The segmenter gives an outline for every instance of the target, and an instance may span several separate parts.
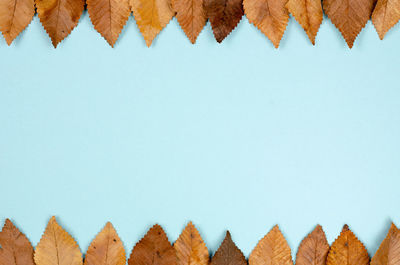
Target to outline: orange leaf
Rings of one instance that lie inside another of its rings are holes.
[[[371,17],[373,6],[375,0],[323,0],[323,8],[326,14],[331,20],[334,25],[338,28],[350,48],[352,47],[357,36],[361,31]]]
[[[145,40],[148,47],[151,45],[154,39],[165,26],[167,25],[174,15],[174,13],[170,6],[169,0],[130,0],[131,6],[133,12],[138,26]]]
[[[178,261],[177,265],[209,265],[209,255],[208,250],[199,233],[193,224],[190,222],[185,228],[177,240],[173,245],[176,251]]]
[[[311,264],[316,265],[325,265],[327,256],[329,249],[329,245],[327,241],[326,236],[321,226],[319,224],[311,233],[307,235],[307,237],[303,239],[299,247],[296,258],[296,265],[307,265]]]
[[[5,265],[34,265],[33,256],[33,248],[27,237],[16,228],[12,222],[7,218],[0,234],[0,264]]]
[[[369,265],[369,257],[367,251],[364,246],[347,226],[345,224],[341,233],[337,239],[333,243],[328,254],[327,259],[327,265],[355,265],[353,264],[362,265]]]
[[[289,11],[300,24],[304,29],[313,45],[315,45],[315,39],[323,19],[323,12],[322,7],[321,0],[288,0],[286,6]]]
[[[371,260],[371,265],[394,265],[400,263],[400,231],[392,222],[392,224],[386,237],[382,242],[379,248]]]
[[[0,0],[0,30],[9,46],[17,36],[28,26],[32,19],[35,13],[35,9],[34,0]]]
[[[171,2],[173,10],[176,12],[176,17],[178,22],[188,38],[193,45],[195,43],[198,36],[204,27],[206,23],[206,17],[205,12],[203,8],[203,0],[172,0]]]
[[[240,249],[236,246],[234,242],[232,241],[231,236],[229,231],[227,231],[226,234],[225,238],[216,252],[213,257],[210,265],[247,265],[246,259]]]
[[[119,36],[129,17],[131,13],[128,0],[87,0],[87,7],[90,18],[94,27],[109,44],[109,45],[113,47]]]
[[[84,0],[36,0],[36,4],[38,15],[43,26],[52,41],[53,46],[56,48],[59,43],[66,37],[67,37],[76,26],[82,13],[84,9]]]
[[[269,38],[276,48],[278,48],[281,40],[285,31],[289,18],[289,14],[285,6],[288,0],[243,0],[244,11],[250,23],[254,24],[257,28]]]
[[[152,227],[142,239],[135,245],[128,261],[128,265],[177,265],[177,259],[176,255],[175,250],[171,245],[162,227],[156,224]]]
[[[400,0],[378,0],[376,5],[372,14],[372,22],[381,40],[383,39],[386,34],[393,26],[397,24],[400,19]]]
[[[291,250],[286,240],[280,230],[277,224],[271,231],[260,240],[250,255],[249,260],[249,265],[293,265],[291,254]]]
[[[125,251],[122,242],[119,237],[116,231],[110,222],[108,222],[102,230],[91,243],[86,253],[84,265],[96,265],[100,264],[105,265],[125,265],[126,261]]]
[[[35,251],[34,258],[36,265],[82,265],[82,255],[76,242],[56,221],[54,215],[50,220],[40,241],[37,246]]]

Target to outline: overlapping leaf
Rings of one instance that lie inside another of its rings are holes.
[[[326,236],[321,226],[319,224],[313,231],[304,238],[299,247],[296,258],[296,265],[325,265],[327,256],[329,249],[329,245],[327,241]]]
[[[379,248],[371,260],[371,265],[396,265],[400,264],[400,231],[392,222],[392,224],[386,237],[382,242]]]
[[[393,26],[397,24],[400,19],[400,0],[378,0],[372,14],[372,22],[381,40],[383,39],[386,34]]]
[[[230,34],[240,21],[244,13],[243,8],[243,0],[204,0],[204,5],[206,12],[207,16],[210,21],[215,39],[220,43]]]
[[[289,18],[289,14],[285,6],[286,6],[287,0],[243,0],[244,11],[250,23],[254,24],[258,29],[268,37],[276,48],[278,48],[288,23]]]
[[[216,252],[213,257],[210,265],[247,265],[246,259],[240,249],[236,246],[234,242],[232,241],[231,236],[229,231],[227,231],[226,234],[225,238]]]

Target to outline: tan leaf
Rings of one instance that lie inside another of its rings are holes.
[[[198,36],[204,27],[206,23],[206,17],[205,12],[203,6],[203,0],[171,0],[171,4],[173,9],[176,13],[176,17],[178,22],[188,38],[193,45],[195,43]]]
[[[295,19],[298,21],[305,31],[313,45],[315,45],[315,39],[323,19],[323,12],[322,7],[321,0],[288,0],[286,6]]]
[[[34,258],[36,265],[82,265],[82,255],[76,242],[56,221],[55,217],[52,217],[49,222],[40,241],[37,246],[35,251]]]
[[[130,0],[133,13],[135,17],[136,22],[145,40],[148,47],[151,45],[154,39],[165,26],[167,25],[174,15],[174,13],[171,8],[169,0]]]
[[[347,226],[345,224],[341,233],[337,239],[332,244],[327,257],[327,265],[369,265],[369,257],[367,251],[364,246]]]
[[[109,44],[109,45],[113,47],[119,36],[129,17],[131,13],[128,0],[87,0],[87,7],[90,18],[94,27]]]
[[[315,229],[303,239],[299,247],[296,258],[296,265],[325,265],[327,256],[329,249],[329,245],[327,241],[326,236],[321,226],[317,225]]]
[[[392,222],[392,224],[386,237],[382,242],[379,248],[371,260],[371,265],[396,265],[400,264],[400,231]]]
[[[173,245],[176,251],[177,259],[177,265],[209,265],[209,254],[208,250],[199,233],[193,224],[190,222],[185,228],[177,240]]]
[[[12,222],[7,218],[0,234],[0,265],[34,265],[33,256],[33,248],[27,237],[16,228]]]
[[[30,24],[35,13],[35,9],[34,0],[0,0],[0,29],[8,45],[11,45],[12,41]]]
[[[243,0],[244,11],[250,23],[254,24],[257,28],[269,38],[276,48],[278,48],[281,40],[285,31],[289,18],[289,14],[285,6],[288,0]]]
[[[250,255],[249,260],[249,265],[293,265],[291,254],[291,250],[286,240],[280,230],[277,224],[271,231],[260,240]]]
[[[374,3],[375,0],[323,0],[323,8],[326,14],[331,20],[334,25],[338,28],[350,48],[352,47],[356,38],[362,29],[367,23],[371,16]]]
[[[400,0],[378,0],[372,14],[372,22],[381,40],[383,39],[386,34],[393,26],[397,24],[400,19]]]
[[[236,27],[240,21],[244,13],[243,8],[243,0],[204,0],[204,5],[206,12],[208,18],[209,18],[213,31],[214,36],[217,42],[221,43],[232,31]]]
[[[125,251],[122,242],[119,237],[116,231],[110,222],[108,222],[102,230],[91,243],[86,253],[84,265],[100,265],[98,264],[107,265],[125,265],[126,261]]]
[[[231,236],[229,231],[227,231],[226,234],[225,238],[216,252],[213,257],[210,265],[247,265],[246,259],[240,249],[236,246],[234,242],[232,241]]]
[[[177,259],[176,255],[175,250],[170,243],[162,227],[156,224],[152,227],[142,239],[135,245],[131,253],[130,257],[128,261],[128,265],[177,265]]]

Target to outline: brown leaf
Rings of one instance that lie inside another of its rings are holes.
[[[12,41],[30,24],[35,13],[35,9],[34,0],[0,0],[0,29],[8,45],[11,45]]]
[[[109,221],[105,226],[92,242],[87,250],[84,265],[96,265],[100,264],[105,265],[125,265],[126,261],[125,251],[122,242],[119,237],[116,231]]]
[[[327,241],[326,236],[321,226],[317,225],[315,229],[303,239],[299,247],[296,258],[296,265],[311,265],[309,264],[318,265],[325,265],[327,256],[329,249],[329,245]]]
[[[400,264],[400,231],[392,222],[392,224],[386,237],[382,242],[379,248],[371,260],[371,265],[393,265]]]
[[[177,259],[177,265],[209,265],[209,254],[208,250],[199,233],[193,224],[190,222],[185,228],[177,240],[173,245],[176,251]]]
[[[378,0],[376,5],[372,14],[372,22],[381,40],[383,39],[386,34],[393,26],[397,24],[400,19],[400,0]]]
[[[291,254],[291,250],[286,240],[280,230],[277,224],[271,231],[260,240],[250,255],[249,260],[249,265],[293,265]]]
[[[250,23],[254,24],[257,28],[269,38],[276,48],[278,48],[282,37],[285,31],[289,18],[289,14],[285,6],[288,0],[243,0],[244,11]]]
[[[367,251],[364,246],[347,226],[345,224],[341,233],[337,239],[333,243],[329,251],[327,258],[327,265],[369,265],[369,257]]]
[[[234,242],[232,241],[231,236],[229,231],[227,231],[226,234],[225,238],[216,252],[213,257],[210,265],[247,265],[246,259],[240,249],[236,246]]]
[[[90,18],[94,27],[109,44],[109,45],[113,47],[119,36],[129,17],[131,13],[128,0],[87,0],[87,7]]]
[[[357,36],[368,21],[371,16],[374,3],[375,0],[323,0],[323,8],[326,14],[331,20],[334,25],[338,28],[350,48],[352,47]]]
[[[206,12],[207,16],[210,20],[214,35],[215,39],[220,43],[230,34],[240,21],[244,13],[243,8],[243,0],[204,0],[204,5]]]
[[[198,36],[204,27],[206,23],[206,17],[205,12],[203,8],[203,0],[171,0],[172,9],[176,12],[176,17],[178,22],[188,38],[193,45],[195,43]]]
[[[152,227],[142,239],[135,245],[128,261],[128,265],[177,265],[177,259],[176,255],[175,250],[170,243],[162,227],[156,224]]]
[[[146,44],[149,48],[154,39],[165,26],[167,25],[174,15],[174,13],[171,9],[169,0],[130,0],[131,6],[133,12],[138,26],[146,42]]]
[[[305,31],[313,45],[315,45],[315,39],[323,19],[323,12],[322,7],[321,0],[288,0],[286,6],[295,19],[298,21]]]
[[[84,0],[36,0],[36,4],[38,15],[43,26],[52,41],[53,46],[56,48],[59,43],[66,37],[67,37],[76,26],[82,13],[84,9]]]
[[[12,222],[7,218],[0,234],[0,265],[34,265],[33,256],[33,248],[27,237],[16,228]]]
[[[34,258],[36,265],[82,265],[82,255],[76,242],[56,221],[54,215],[50,220],[39,243],[38,244],[35,251]]]

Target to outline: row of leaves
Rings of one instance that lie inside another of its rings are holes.
[[[211,24],[215,38],[218,42],[222,42],[227,35],[237,26],[243,15],[270,39],[273,45],[277,48],[284,33],[289,20],[289,12],[301,24],[313,45],[323,18],[323,10],[341,32],[349,47],[351,48],[357,36],[367,22],[371,18],[380,38],[383,39],[388,30],[394,26],[400,19],[400,0],[322,0],[289,0],[86,0],[58,0],[0,0],[0,29],[9,45],[27,26],[31,21],[36,11],[35,5],[41,22],[55,47],[69,34],[77,24],[86,4],[89,15],[95,28],[113,47],[132,11],[139,28],[148,46],[174,16],[191,42],[194,43],[208,20]]]
[[[128,265],[268,265],[293,265],[290,248],[278,226],[273,227],[258,243],[250,255],[248,261],[232,240],[229,230],[220,246],[211,259],[207,248],[195,226],[190,222],[173,245],[169,241],[162,227],[155,224],[147,233],[133,248],[128,261]],[[49,222],[40,241],[34,250],[27,237],[16,228],[8,218],[0,234],[0,264],[5,265],[121,265],[126,265],[126,256],[123,244],[112,224],[108,222],[91,243],[86,253],[84,261],[76,241],[52,217]],[[323,228],[318,225],[301,243],[297,253],[296,265],[395,265],[400,264],[400,230],[393,224],[371,261],[365,248],[346,224],[336,240],[329,246]]]

